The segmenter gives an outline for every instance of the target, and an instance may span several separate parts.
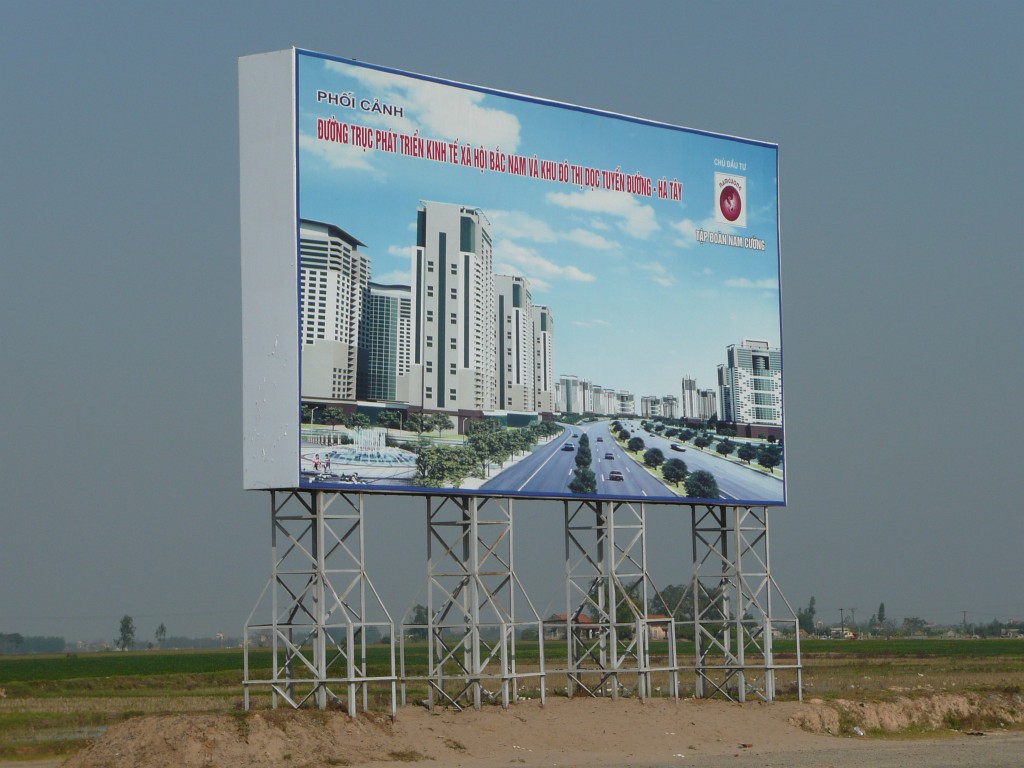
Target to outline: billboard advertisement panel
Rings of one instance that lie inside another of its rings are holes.
[[[299,487],[346,490],[689,502],[697,500],[776,505],[785,503],[777,146],[295,50],[240,59],[243,278],[245,475],[248,488]]]

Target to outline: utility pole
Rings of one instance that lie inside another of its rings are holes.
[[[845,609],[840,608],[841,622],[841,638],[846,636],[845,635],[844,612]]]
[[[963,631],[965,636],[967,636],[968,632],[968,630],[966,618],[967,611],[965,609],[963,612],[962,610],[963,618]]]

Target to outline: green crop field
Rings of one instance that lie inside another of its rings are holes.
[[[196,712],[239,712],[242,707],[243,654],[240,649],[208,651],[159,651],[31,656],[0,656],[0,761],[72,754],[114,722],[139,715]],[[895,639],[891,640],[805,640],[800,643],[805,697],[873,700],[946,691],[1024,691],[1024,640]],[[550,670],[564,668],[566,642],[545,642],[548,695],[558,695],[565,687],[565,675]],[[426,674],[427,653],[425,642],[406,646],[406,674],[413,678]],[[680,642],[678,649],[683,695],[693,695],[692,643]],[[377,645],[367,648],[367,662],[370,675],[386,675],[390,668],[387,646]],[[538,643],[517,643],[517,663],[521,672],[539,669]],[[270,650],[252,650],[249,661],[252,676],[259,679],[273,664]],[[777,640],[773,646],[778,664],[795,663],[795,641]],[[796,697],[795,673],[786,670],[778,687],[781,699]],[[665,643],[652,643],[652,665],[664,665],[668,650]],[[253,696],[254,707],[270,706],[265,687]],[[410,686],[410,699],[421,697],[425,689],[421,681]],[[372,697],[383,709],[387,691],[379,691]],[[665,673],[655,674],[655,684],[664,691]]]

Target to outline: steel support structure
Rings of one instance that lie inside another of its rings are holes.
[[[521,685],[529,678],[535,679],[542,702],[545,697],[544,658],[542,624],[514,569],[513,503],[511,499],[468,496],[427,497],[427,624],[424,628],[406,624],[401,652],[404,702],[405,692],[405,635],[426,631],[428,645],[427,706],[479,707],[485,703],[499,703],[505,708],[518,699]],[[517,633],[527,628],[536,632],[539,639],[539,668],[527,671],[519,666],[516,655]]]
[[[370,708],[369,687],[383,688],[393,718],[396,712],[395,640],[391,618],[366,573],[364,558],[363,495],[318,491],[270,490],[272,574],[246,624],[244,635],[244,706],[250,709],[250,690],[268,686],[273,708],[282,700],[294,709],[310,703],[320,709],[344,703],[349,715],[355,717],[360,703],[364,712]],[[370,676],[367,661],[368,632],[373,627],[390,638],[390,666],[387,674]],[[254,639],[261,648],[268,645],[272,651],[272,665],[269,678],[254,677],[250,670],[249,655]],[[257,613],[264,615],[269,606],[270,623],[253,622]]]
[[[770,573],[768,507],[692,505],[693,582],[695,657],[695,694],[699,697],[721,696],[742,703],[750,696],[766,701],[775,700],[778,671],[794,674],[797,694],[802,697],[802,672],[797,621],[794,612]],[[782,665],[775,662],[772,641],[775,630],[793,632],[797,641],[795,663]],[[784,607],[786,613],[781,617],[774,612]]]
[[[622,691],[645,699],[651,692],[650,638],[647,611],[651,583],[647,572],[644,503],[589,501],[564,501],[566,614],[562,620],[548,626],[549,633],[564,634],[567,645],[567,693],[571,698],[578,692],[592,696],[607,695],[617,698]],[[670,663],[670,691],[677,695],[677,670]],[[674,636],[669,647],[674,651]],[[673,634],[671,622],[668,633]]]

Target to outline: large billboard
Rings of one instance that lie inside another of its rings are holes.
[[[777,146],[292,49],[240,59],[245,487],[370,491],[781,505],[785,502]]]

